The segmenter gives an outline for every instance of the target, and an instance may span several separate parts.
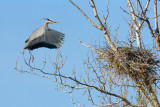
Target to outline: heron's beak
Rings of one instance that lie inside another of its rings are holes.
[[[52,23],[60,23],[58,22],[52,21]]]

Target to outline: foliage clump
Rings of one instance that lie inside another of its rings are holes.
[[[156,73],[159,62],[151,51],[152,50],[146,49],[140,49],[142,50],[136,49],[125,47],[118,47],[116,52],[112,50],[113,49],[107,47],[102,49],[103,55],[103,57],[101,55],[101,59],[104,59],[107,65],[105,66],[108,67],[113,71],[114,71],[114,73],[120,76],[128,76],[137,81],[142,82],[146,85],[153,84],[154,80],[156,77]]]

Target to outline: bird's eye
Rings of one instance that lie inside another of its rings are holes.
[[[50,19],[48,19],[48,21],[53,21]]]

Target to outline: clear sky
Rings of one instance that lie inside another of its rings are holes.
[[[98,30],[93,27],[90,24],[74,6],[70,4],[68,0],[1,0],[0,7],[0,35],[1,39],[0,46],[0,55],[1,59],[0,64],[0,107],[71,107],[75,106],[71,104],[70,96],[60,91],[55,91],[56,84],[50,80],[42,78],[28,74],[22,74],[14,70],[17,58],[19,57],[19,67],[24,67],[23,59],[21,55],[18,50],[22,51],[25,44],[24,41],[28,38],[32,31],[43,24],[45,21],[40,19],[45,18],[49,18],[61,23],[62,24],[51,24],[49,27],[65,34],[65,41],[61,49],[63,56],[67,56],[66,64],[62,72],[71,72],[75,65],[77,71],[83,71],[82,67],[83,59],[85,59],[88,51],[85,47],[81,45],[78,39],[81,39],[86,45],[91,45],[91,40],[98,40],[100,36],[103,39],[103,34]],[[109,25],[112,25],[111,29],[114,30],[114,28],[120,26],[120,30],[119,34],[124,34],[119,36],[122,40],[127,40],[127,32],[126,31],[127,25],[121,15],[126,15],[120,10],[120,6],[125,8],[124,1],[126,0],[111,0],[109,5],[110,11],[110,16],[108,20]],[[33,51],[34,57],[35,55],[35,60],[43,60],[45,53],[49,61],[49,56],[54,58],[56,55],[56,50],[52,50],[44,48]],[[93,13],[88,0],[73,0],[82,8],[95,23],[98,23],[94,19]],[[95,0],[98,10],[102,16],[102,11],[106,14],[106,8],[107,0]],[[87,102],[87,100],[81,100],[84,101],[82,104]],[[90,104],[86,107],[91,106]]]

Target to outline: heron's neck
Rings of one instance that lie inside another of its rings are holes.
[[[49,22],[46,21],[44,25],[45,29],[45,30],[49,30],[50,28],[48,26]]]
[[[46,27],[48,27],[49,22],[47,20],[44,25]]]

